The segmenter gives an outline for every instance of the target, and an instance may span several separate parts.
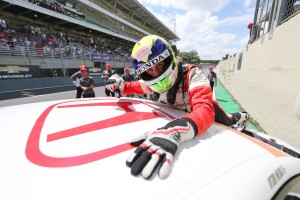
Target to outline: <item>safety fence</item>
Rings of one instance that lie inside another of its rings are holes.
[[[257,40],[267,33],[271,32],[278,26],[279,26],[291,18],[300,13],[300,0],[257,0],[256,7],[256,9],[254,17],[253,25],[251,28],[251,36],[250,43],[251,43]],[[271,38],[272,34],[270,34]]]

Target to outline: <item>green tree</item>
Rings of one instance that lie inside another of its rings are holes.
[[[197,63],[197,64],[201,63],[214,64],[218,64],[220,60],[201,60],[199,56],[197,51],[195,50],[193,50],[189,52],[180,52],[179,55],[182,59],[183,62],[186,63]]]
[[[193,50],[189,52],[180,52],[180,57],[182,58],[183,62],[188,63],[199,63],[201,61],[199,57],[198,52],[195,50]]]
[[[181,57],[183,62],[188,62],[189,57],[188,52],[181,52],[179,56]]]

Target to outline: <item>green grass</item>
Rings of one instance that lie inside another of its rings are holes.
[[[246,111],[238,102],[229,92],[223,85],[222,83],[218,81],[217,84],[216,88],[215,86],[217,100],[226,113],[233,113],[242,111]],[[250,118],[248,126],[247,126],[248,128],[256,130],[260,132],[265,132],[262,128],[257,121],[253,120],[253,119],[250,114]]]

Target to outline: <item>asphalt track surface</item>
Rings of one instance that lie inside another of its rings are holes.
[[[76,89],[74,86],[74,90],[60,92],[52,93],[48,94],[34,95],[30,93],[26,94],[26,93],[22,95],[25,97],[19,98],[18,98],[3,100],[0,101],[0,107],[10,106],[17,105],[32,103],[48,101],[56,100],[73,99],[76,97]],[[98,87],[94,87],[94,92],[95,90],[96,97],[105,97],[105,90],[104,86],[100,86]]]
[[[21,98],[29,96],[33,96],[49,94],[54,93],[66,91],[70,91],[74,89],[74,85],[69,85],[71,86],[52,87],[46,88],[27,89],[16,91],[4,92],[0,92],[0,101],[5,100],[12,99]]]

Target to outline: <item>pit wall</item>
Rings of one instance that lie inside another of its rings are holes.
[[[234,57],[223,61],[220,61],[216,68],[217,75],[219,80],[241,105],[244,109],[250,113],[251,117],[259,123],[266,133],[286,142],[300,149],[300,37],[300,14],[292,18],[244,49]]]
[[[68,89],[68,86],[72,91],[74,88],[73,82],[69,76],[72,74],[68,74],[70,75],[65,77],[44,77],[40,78],[20,79],[0,79],[0,95],[8,92],[12,92],[26,90],[30,90],[50,88],[54,89],[55,88],[64,88]],[[79,70],[79,65],[85,65],[88,67],[93,67],[94,63],[89,60],[84,61],[79,59],[66,59],[63,61],[64,67],[62,65],[61,59],[55,58],[56,59],[46,58],[32,58],[30,63],[28,58],[24,57],[17,56],[13,57],[7,57],[0,57],[0,65],[36,65],[40,67],[40,69],[61,69],[65,68],[66,69],[74,68]],[[110,63],[113,69],[120,68],[124,68],[127,66],[132,66],[131,62],[105,61],[108,63]],[[100,75],[99,76],[93,75],[94,80],[96,85],[99,86],[105,85]]]

